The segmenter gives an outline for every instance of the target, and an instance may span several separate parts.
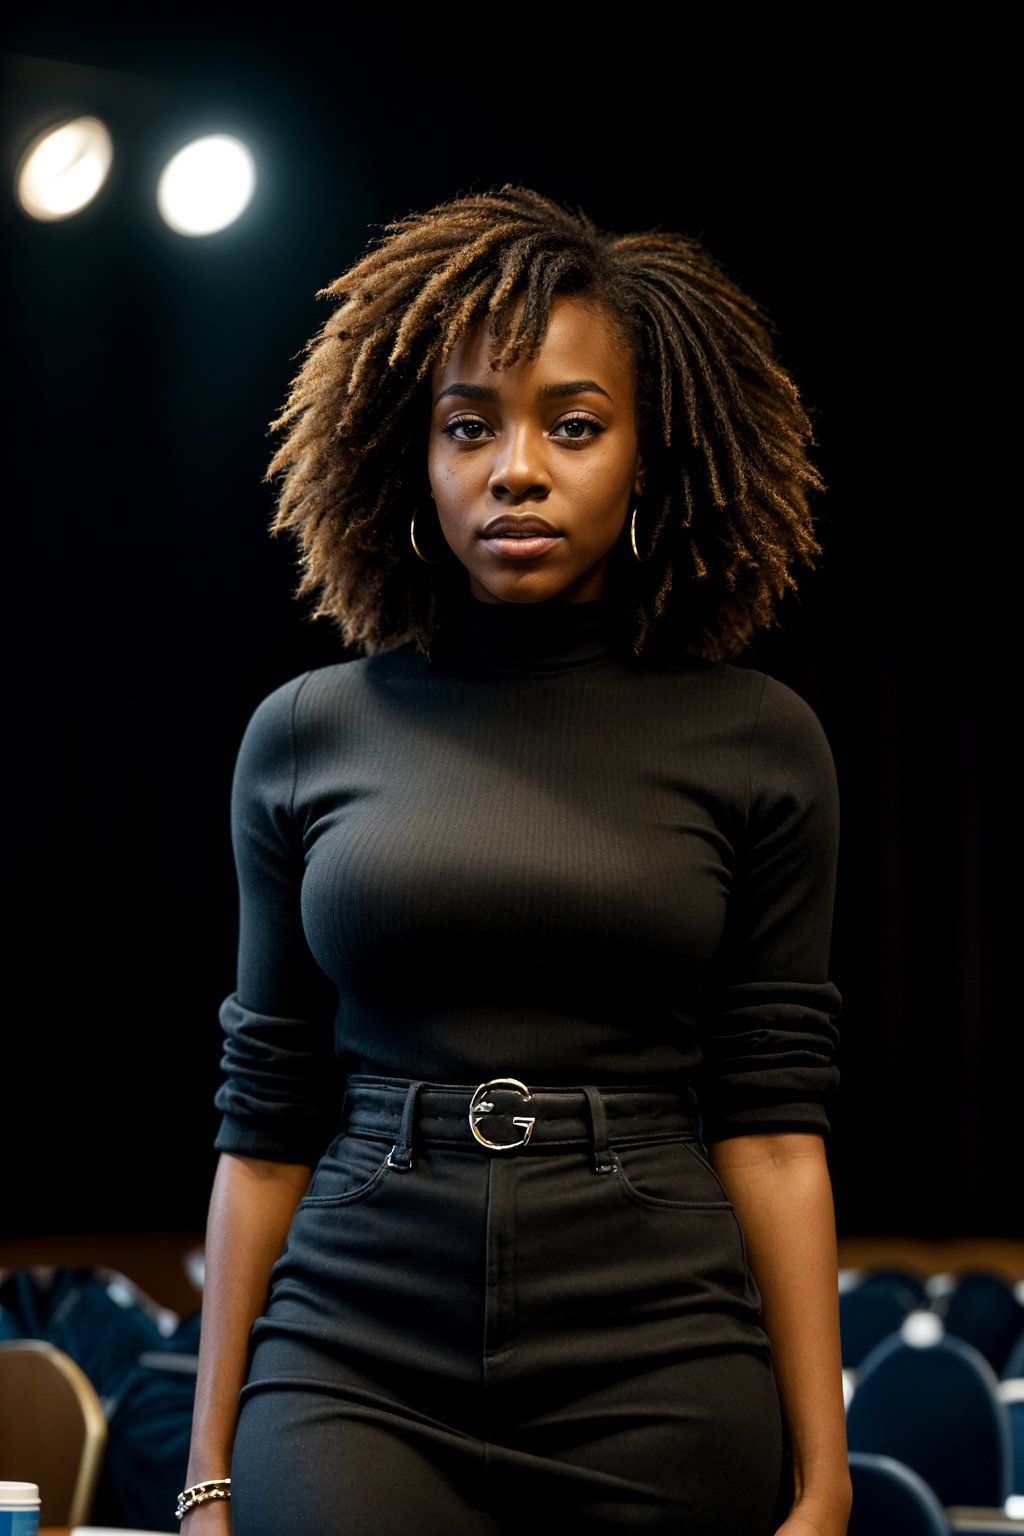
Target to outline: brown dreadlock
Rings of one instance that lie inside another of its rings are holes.
[[[601,232],[587,216],[523,187],[509,186],[488,193],[467,195],[388,224],[359,260],[319,294],[340,302],[312,341],[272,429],[284,435],[266,473],[281,480],[272,531],[292,533],[300,549],[299,597],[314,596],[316,614],[334,620],[346,644],[370,652],[408,641],[425,650],[441,636],[465,586],[455,560],[428,568],[416,559],[407,536],[415,508],[428,502],[426,446],[430,373],[464,334],[483,322],[490,328],[495,369],[537,355],[555,295],[583,296],[602,306],[634,355],[637,371],[638,427],[647,480],[637,522],[644,563],[621,549],[610,577],[632,649],[641,655],[660,640],[716,658],[738,653],[757,631],[772,625],[798,565],[811,566],[820,552],[807,502],[822,480],[806,455],[812,431],[794,385],[775,357],[767,320],[694,238],[658,230],[620,235]]]

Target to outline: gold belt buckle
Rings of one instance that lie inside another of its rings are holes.
[[[502,1143],[490,1140],[480,1131],[478,1123],[481,1118],[494,1111],[494,1104],[486,1096],[496,1089],[510,1089],[522,1095],[525,1104],[531,1100],[530,1090],[521,1081],[511,1078],[497,1078],[482,1083],[474,1090],[468,1112],[469,1129],[477,1142],[491,1150],[510,1150],[527,1145],[535,1123],[535,1117],[527,1116],[514,1117],[511,1124],[523,1130],[523,1136],[518,1140]]]

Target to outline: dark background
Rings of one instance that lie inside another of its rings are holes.
[[[328,313],[315,294],[357,255],[375,226],[463,191],[515,180],[576,204],[613,229],[670,226],[699,236],[767,310],[817,428],[823,563],[750,659],[796,687],[819,711],[835,753],[845,814],[833,967],[845,1004],[831,1151],[840,1234],[1021,1237],[1019,1015],[1007,992],[1015,929],[1002,871],[1014,869],[1007,761],[1016,690],[996,628],[1014,615],[999,579],[1012,573],[1015,482],[994,467],[995,442],[1010,420],[996,355],[1011,287],[998,63],[1006,43],[989,33],[876,36],[836,11],[829,35],[725,15],[717,31],[688,13],[519,12],[283,10],[42,5],[3,24],[5,495],[9,868],[0,1219],[5,1235],[201,1226],[213,1164],[220,1000],[233,986],[235,896],[226,817],[233,756],[250,709],[277,682],[337,654],[337,640],[293,601],[293,550],[269,538],[268,429],[306,341]],[[254,203],[237,226],[205,240],[183,240],[161,227],[152,198],[159,165],[195,132],[238,132],[256,152],[260,178]],[[80,111],[102,116],[116,141],[113,179],[84,215],[47,227],[20,216],[10,192],[18,156],[38,129]]]

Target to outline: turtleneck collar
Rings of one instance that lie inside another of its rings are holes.
[[[488,604],[469,598],[457,638],[457,650],[465,660],[503,670],[535,672],[563,670],[595,662],[612,653],[615,648],[612,617],[608,603],[602,600],[573,604]]]

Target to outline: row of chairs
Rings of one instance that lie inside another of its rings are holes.
[[[1004,1511],[1013,1489],[1011,1434],[989,1367],[974,1348],[952,1337],[924,1346],[908,1344],[898,1333],[883,1342],[865,1361],[863,1375],[847,1407],[847,1422],[854,1501],[848,1536],[952,1536],[959,1530],[984,1531],[987,1527],[975,1519],[967,1526],[949,1511],[958,1506]],[[43,1489],[47,1522],[78,1524],[88,1520],[105,1448],[106,1425],[101,1401],[83,1372],[62,1351],[43,1341],[0,1342],[0,1420],[4,1428],[4,1451],[14,1467],[29,1470]]]
[[[844,1368],[855,1370],[872,1347],[900,1327],[911,1313],[937,1319],[944,1333],[973,1345],[984,1357],[998,1376],[1024,1377],[1024,1283],[1014,1282],[995,1272],[980,1270],[955,1275],[922,1277],[907,1269],[877,1269],[843,1272],[840,1282],[839,1303]]]
[[[840,1315],[847,1394],[847,1429],[855,1503],[848,1536],[948,1536],[959,1531],[1007,1530],[1007,1511],[1017,1498],[1024,1506],[1024,1363],[1020,1336],[1010,1341],[1000,1292],[971,1283],[970,1308],[941,1310],[904,1277],[876,1272],[840,1289]],[[61,1448],[52,1465],[39,1466],[48,1523],[81,1523],[88,1515],[104,1451],[106,1424],[102,1403],[86,1376],[69,1356],[44,1341],[0,1342],[0,1418],[4,1426],[4,1457],[15,1467],[35,1466],[40,1453],[31,1426],[46,1423],[50,1445]],[[973,1343],[949,1328],[971,1315],[983,1324]],[[874,1300],[856,1313],[843,1303],[856,1293]],[[993,1524],[961,1512],[992,1510]],[[871,1340],[864,1320],[871,1318],[879,1337]],[[978,1305],[985,1296],[1000,1298],[993,1308]],[[12,1412],[4,1413],[4,1392]]]
[[[847,1408],[847,1433],[855,1501],[848,1536],[940,1536],[1024,1529],[1024,1307],[1017,1289],[999,1276],[975,1273],[931,1285],[903,1272],[881,1271],[846,1278],[839,1297]]]

